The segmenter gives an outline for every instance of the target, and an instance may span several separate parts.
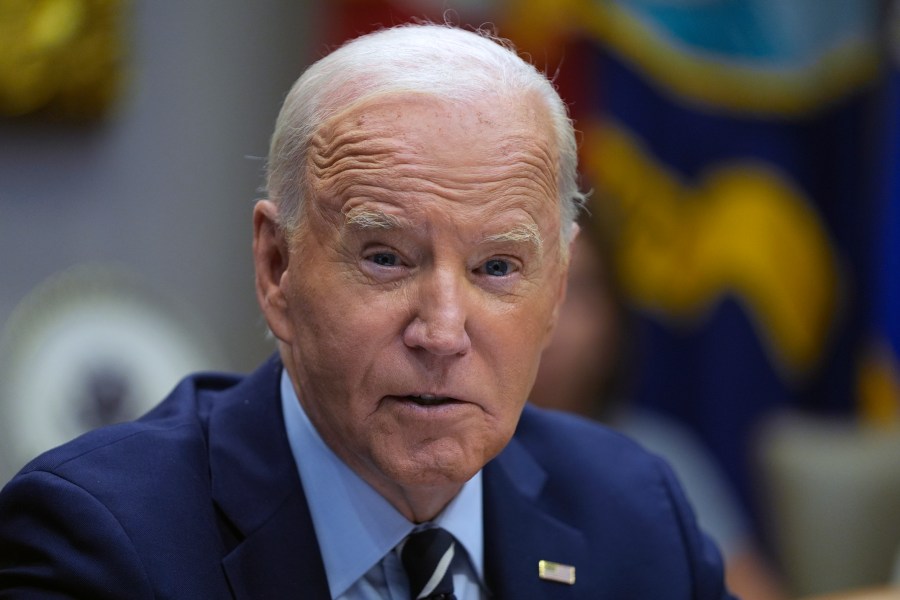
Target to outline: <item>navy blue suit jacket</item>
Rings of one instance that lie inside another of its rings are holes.
[[[330,597],[307,504],[285,433],[279,401],[280,362],[272,359],[247,378],[202,374],[184,380],[162,404],[138,421],[95,431],[35,459],[0,492],[0,598],[163,598],[314,599]],[[718,552],[697,529],[692,513],[666,464],[621,436],[578,418],[526,408],[515,436],[507,448],[484,468],[485,575],[495,599],[727,599]],[[572,586],[538,579],[538,561],[543,559],[576,566],[576,582]]]

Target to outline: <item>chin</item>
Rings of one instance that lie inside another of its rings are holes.
[[[450,485],[462,485],[476,474],[486,461],[479,460],[480,453],[463,452],[457,443],[448,444],[443,440],[428,443],[426,448],[420,448],[407,455],[408,459],[401,462],[391,461],[389,477],[403,487],[438,487]]]

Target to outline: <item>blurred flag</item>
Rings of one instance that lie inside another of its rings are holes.
[[[870,306],[873,328],[873,338],[863,359],[860,371],[859,392],[862,414],[867,422],[878,425],[897,425],[900,421],[900,4],[895,2],[890,36],[892,47],[889,76],[885,86],[884,102],[881,106],[883,127],[879,131],[882,143],[877,149],[881,151],[879,172],[880,202],[876,209],[873,228],[874,250],[871,266],[872,289]]]
[[[691,426],[720,458],[743,497],[752,506],[753,495],[748,455],[754,427],[772,409],[791,406],[823,412],[851,413],[854,406],[854,360],[863,327],[858,295],[868,236],[868,172],[864,153],[867,112],[878,70],[877,38],[878,4],[875,0],[704,0],[594,0],[580,3],[577,21],[597,40],[597,77],[583,80],[595,87],[601,108],[585,131],[585,168],[598,190],[596,209],[614,237],[618,274],[630,305],[639,313],[636,401],[677,417]]]

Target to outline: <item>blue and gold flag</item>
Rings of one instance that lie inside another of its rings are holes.
[[[628,302],[639,314],[635,400],[687,422],[719,457],[748,504],[753,497],[749,463],[751,436],[763,416],[784,406],[847,415],[854,409],[855,357],[864,327],[859,287],[869,234],[870,170],[866,164],[867,122],[872,90],[878,74],[877,2],[828,0],[712,0],[700,3],[639,0],[598,0],[582,3],[579,20],[599,40],[595,84],[600,108],[585,134],[585,167],[598,191],[597,208],[612,224],[617,272]]]
[[[897,18],[893,33],[894,51],[880,109],[882,113],[878,150],[878,200],[873,219],[873,252],[870,273],[872,284],[870,308],[871,313],[872,337],[861,362],[859,396],[862,415],[868,423],[880,426],[900,424],[900,18]]]

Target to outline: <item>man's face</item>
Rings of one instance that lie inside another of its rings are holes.
[[[526,399],[564,290],[565,264],[560,252],[555,156],[551,126],[538,103],[481,102],[477,107],[455,107],[425,96],[393,96],[355,106],[330,119],[314,138],[309,160],[310,194],[303,221],[289,244],[289,257],[280,280],[284,309],[270,325],[278,338],[303,407],[330,448],[387,498],[400,491],[462,485],[509,442]]]

